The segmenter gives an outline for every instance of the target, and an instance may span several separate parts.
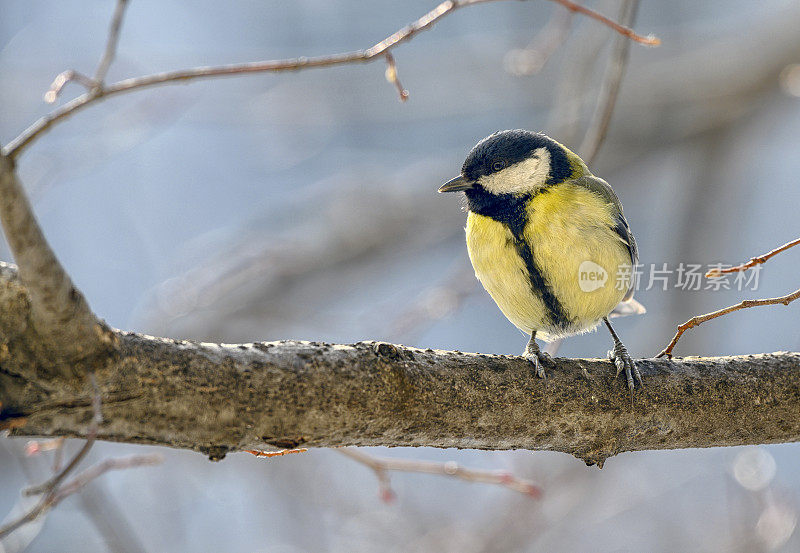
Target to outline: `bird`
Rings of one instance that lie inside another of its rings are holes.
[[[614,344],[607,357],[615,365],[617,378],[623,372],[631,395],[637,383],[642,386],[641,373],[609,321],[613,311],[631,311],[624,307],[634,305],[633,312],[643,312],[644,307],[633,299],[639,251],[618,197],[606,181],[593,175],[580,157],[545,134],[518,129],[495,132],[478,142],[467,155],[459,175],[440,186],[438,192],[463,192],[466,198],[466,239],[468,254],[477,278],[509,321],[531,337],[522,355],[533,363],[536,375],[545,379],[544,365],[552,366],[552,359],[538,347],[536,339],[550,341],[590,331],[604,323],[611,335]]]

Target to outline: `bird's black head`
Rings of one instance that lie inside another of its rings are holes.
[[[536,155],[539,159],[539,166],[547,165],[546,184],[558,183],[571,175],[572,170],[565,148],[544,134],[531,132],[524,130],[507,130],[497,132],[481,140],[469,153],[462,167],[461,173],[466,179],[475,182],[485,177],[503,172],[507,169],[513,170],[514,166],[531,159]],[[541,158],[549,155],[549,161]],[[508,187],[514,187],[511,182]]]
[[[462,167],[461,174],[441,187],[439,192],[454,191],[465,191],[468,198],[481,195],[500,196],[522,196],[534,193],[543,189],[550,185],[559,183],[572,176],[575,170],[577,157],[563,146],[545,135],[524,130],[505,130],[493,134],[480,141],[469,153]]]

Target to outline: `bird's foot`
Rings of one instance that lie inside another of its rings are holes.
[[[535,343],[533,348],[529,343],[522,355],[533,364],[537,377],[544,379],[546,378],[545,367],[554,367],[554,362],[551,356],[545,352],[541,351]]]
[[[608,351],[608,359],[613,362],[617,369],[616,374],[617,377],[624,371],[628,389],[632,397],[635,386],[637,380],[641,388],[642,384],[642,379],[639,371],[624,345],[620,342],[616,342],[613,350]]]

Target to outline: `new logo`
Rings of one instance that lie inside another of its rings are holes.
[[[608,273],[603,267],[591,261],[587,260],[581,263],[579,267],[578,274],[579,285],[582,291],[587,292],[592,292],[603,287],[608,279]]]

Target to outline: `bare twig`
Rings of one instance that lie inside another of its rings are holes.
[[[630,41],[621,36],[615,40],[611,56],[607,66],[600,92],[592,119],[579,150],[585,162],[590,165],[593,163],[605,138],[609,126],[629,57],[629,49]],[[635,20],[639,2],[638,0],[624,0],[621,7],[620,20],[626,26],[632,25]]]
[[[560,6],[556,6],[554,12],[546,26],[534,37],[526,47],[509,51],[506,57],[506,67],[512,73],[518,75],[533,75],[542,70],[552,56],[564,42],[568,36],[572,26],[573,12]]]
[[[79,474],[64,485],[51,490],[30,510],[22,516],[0,528],[0,539],[26,524],[32,522],[58,504],[65,498],[79,491],[87,484],[110,470],[117,470],[158,464],[163,461],[163,457],[157,453],[147,455],[136,455],[123,458],[107,459]]]
[[[84,87],[90,92],[98,86],[98,82],[91,78],[81,73],[74,70],[67,70],[56,76],[48,91],[44,94],[44,101],[48,103],[54,103],[67,83],[71,82],[76,82]]]
[[[55,452],[53,458],[53,472],[57,472],[61,470],[63,461],[65,438],[56,438],[56,442]]]
[[[735,266],[727,268],[714,268],[708,271],[705,275],[708,278],[716,278],[725,273],[730,273],[744,271],[757,265],[765,263],[769,259],[774,256],[799,244],[800,244],[800,237],[787,243],[764,254],[752,258],[745,263]]]
[[[63,453],[64,438],[59,438],[61,437],[48,440],[34,440],[27,443],[25,449],[26,456],[34,456],[47,451],[54,451],[53,468],[54,473],[59,471]]]
[[[87,435],[86,441],[80,450],[72,459],[65,468],[56,474],[49,480],[39,485],[27,488],[22,494],[29,496],[52,492],[74,469],[83,459],[88,453],[95,441],[99,426],[102,421],[101,404],[101,398],[94,374],[90,372],[90,378],[93,389],[92,405],[93,415]]]
[[[378,481],[379,489],[379,495],[382,501],[389,503],[395,500],[396,495],[392,489],[387,467],[378,459],[363,453],[353,448],[342,448],[335,450],[342,454],[372,469]]]
[[[86,485],[93,480],[112,470],[121,470],[143,466],[150,466],[159,464],[163,462],[163,456],[159,454],[146,454],[144,455],[134,455],[126,457],[106,459],[80,473],[74,478],[59,488],[54,495],[53,506],[64,498],[77,492]]]
[[[287,71],[356,63],[365,63],[383,57],[395,47],[409,40],[420,32],[429,28],[440,19],[460,8],[482,3],[495,2],[501,0],[447,0],[420,18],[367,49],[315,57],[304,57],[208,67],[198,67],[143,76],[124,80],[93,90],[75,98],[37,121],[9,143],[2,151],[10,158],[16,158],[22,150],[49,128],[67,117],[101,99],[118,94],[169,83],[190,81],[195,79],[255,73]],[[552,0],[575,12],[581,13],[599,21],[632,40],[649,45],[656,45],[661,42],[653,37],[644,37],[590,9],[566,0]]]
[[[566,39],[572,27],[573,11],[556,6],[555,12],[546,26],[539,35],[535,36],[526,48],[526,50],[538,52],[540,63],[539,69],[544,66],[551,56]]]
[[[0,539],[1,539],[21,527],[35,520],[54,505],[49,500],[53,499],[48,495],[39,502],[30,510],[20,517],[0,528]]]
[[[679,326],[675,335],[670,343],[656,357],[666,356],[671,359],[673,349],[684,332],[707,321],[745,308],[780,304],[787,305],[800,297],[800,289],[787,295],[779,297],[759,300],[745,300],[735,305],[707,314],[694,317]],[[759,256],[754,257],[742,264],[727,268],[713,268],[704,275],[708,278],[718,278],[723,274],[727,273],[740,272],[764,263],[772,257],[799,244],[800,244],[800,237]]]
[[[58,472],[50,479],[44,483],[26,488],[22,493],[26,496],[31,496],[51,493],[54,489],[58,487],[61,483],[77,466],[86,456],[96,441],[97,429],[97,425],[93,422],[88,431],[86,440],[79,451],[70,461],[64,469]]]
[[[93,391],[92,403],[93,415],[84,445],[63,470],[57,473],[50,479],[42,484],[31,487],[23,491],[23,495],[30,496],[44,494],[41,500],[29,511],[17,519],[5,525],[0,528],[0,538],[12,532],[23,525],[33,521],[57,503],[56,496],[58,488],[61,483],[83,459],[94,444],[99,426],[102,419],[100,393],[95,380],[94,374],[90,374]]]
[[[75,493],[91,481],[111,470],[117,470],[160,463],[163,459],[160,454],[148,455],[138,455],[122,458],[104,460],[79,474],[67,483],[63,483],[66,478],[80,463],[86,456],[94,444],[102,418],[101,403],[101,395],[94,374],[90,373],[90,379],[93,391],[92,402],[93,415],[87,435],[86,441],[79,451],[63,469],[58,472],[49,480],[39,485],[28,488],[23,491],[24,496],[43,495],[40,501],[24,515],[0,528],[0,538],[4,537],[20,527],[35,520],[56,505],[66,497]]]
[[[566,0],[550,0],[557,2],[573,12],[580,13],[598,21],[608,26],[618,33],[630,39],[642,44],[649,46],[658,46],[662,41],[653,35],[643,36],[637,34],[625,24],[619,24],[597,12],[579,4]]]
[[[122,23],[128,0],[117,0],[115,9],[109,29],[106,47],[98,66],[94,76],[94,80],[98,87],[102,87],[108,71],[115,57]]]
[[[68,70],[61,73],[55,78],[50,88],[44,95],[45,102],[54,103],[68,82],[76,82],[86,88],[89,94],[98,95],[102,90],[105,78],[116,53],[124,13],[128,0],[118,0],[115,9],[110,26],[105,50],[96,70],[94,77],[89,77],[75,70]]]
[[[800,289],[784,296],[772,298],[752,300],[744,300],[739,303],[707,314],[695,316],[677,327],[677,332],[671,341],[656,357],[665,357],[672,358],[672,351],[683,333],[687,330],[698,326],[704,322],[714,319],[732,312],[747,308],[770,305],[775,305],[780,304],[787,305],[800,297]]]
[[[395,86],[398,91],[400,101],[403,102],[407,100],[409,95],[408,91],[404,89],[398,78],[396,64],[393,56],[389,51],[385,55],[387,66],[385,73],[385,77],[387,81]]]
[[[506,471],[477,470],[465,468],[454,462],[447,462],[443,463],[426,461],[375,457],[353,448],[341,448],[335,450],[348,457],[372,469],[378,479],[381,490],[381,496],[384,501],[391,501],[395,495],[390,486],[389,471],[395,471],[445,475],[466,481],[495,484],[503,486],[538,499],[541,495],[541,489],[529,481],[517,477]]]

